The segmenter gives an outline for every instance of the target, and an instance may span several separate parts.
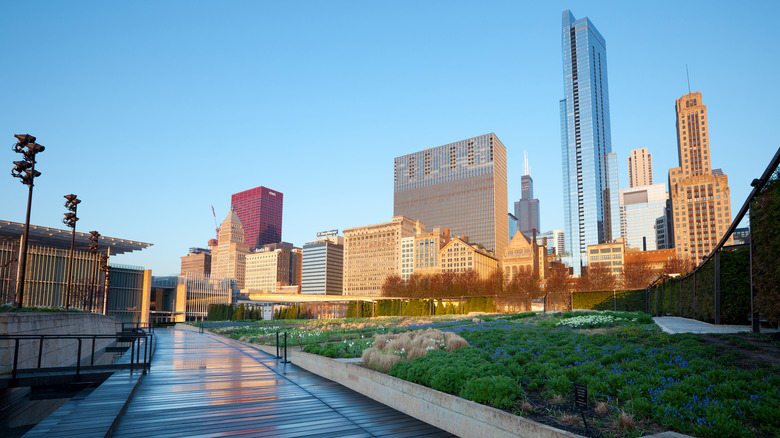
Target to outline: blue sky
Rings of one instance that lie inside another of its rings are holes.
[[[214,236],[213,205],[221,222],[229,211],[230,194],[262,185],[284,193],[283,239],[299,246],[315,237],[316,232],[384,222],[392,216],[392,169],[394,157],[493,131],[508,148],[509,204],[520,198],[523,151],[528,151],[536,197],[540,200],[542,230],[562,229],[561,147],[558,102],[563,96],[560,31],[562,10],[571,9],[577,19],[587,15],[606,39],[613,150],[619,157],[621,187],[627,187],[626,159],[631,149],[646,146],[654,156],[655,182],[666,182],[668,167],[677,166],[674,101],[687,91],[685,64],[689,66],[692,91],[701,91],[708,109],[713,166],[728,174],[735,213],[780,144],[775,132],[780,116],[778,2],[663,1],[651,2],[405,2],[328,1],[288,2],[235,1],[43,2],[0,3],[3,66],[0,75],[4,99],[0,111],[0,133],[8,144],[0,157],[9,172],[18,156],[11,151],[16,132],[34,134],[47,149],[39,157],[31,223],[62,229],[63,195],[74,192],[80,199],[78,230],[153,243],[149,250],[113,258],[112,262],[145,266],[158,275],[179,273],[180,257]],[[0,177],[0,219],[24,222],[26,188],[9,175]]]

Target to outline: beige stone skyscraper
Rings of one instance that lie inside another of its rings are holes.
[[[676,99],[676,118],[678,145],[678,157],[680,166],[669,170],[669,181],[675,248],[675,255],[679,258],[689,258],[698,264],[716,246],[730,225],[731,221],[730,194],[727,176],[719,169],[711,169],[711,158],[708,134],[707,109],[702,102],[701,92],[693,92]]]
[[[629,188],[653,185],[652,159],[651,155],[646,148],[632,150],[628,158],[629,180]]]
[[[232,278],[236,279],[236,287],[241,290],[244,286],[246,263],[246,257],[249,252],[249,246],[244,243],[244,232],[241,222],[232,207],[230,212],[222,224],[218,236],[219,237],[217,246],[212,248],[212,264],[211,271],[213,277],[224,278]]]

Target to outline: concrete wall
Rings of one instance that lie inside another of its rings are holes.
[[[548,426],[487,406],[400,379],[359,366],[330,359],[320,356],[289,349],[288,354],[293,364],[347,387],[388,406],[461,437],[481,437],[566,438],[585,438],[579,435]],[[246,344],[271,354],[275,354],[275,347],[252,344]]]
[[[98,314],[58,312],[56,313],[0,313],[0,335],[36,335],[95,334],[112,335],[119,331],[116,319]],[[44,342],[41,367],[71,366],[76,364],[78,340],[48,340]],[[18,368],[37,368],[39,340],[24,340],[19,342],[19,351]],[[11,373],[14,357],[14,340],[0,340],[0,374]],[[96,341],[95,354],[95,364],[110,363],[111,355],[102,355],[104,348],[115,341],[105,339]],[[81,361],[90,358],[92,347],[92,339],[84,339],[82,343]]]

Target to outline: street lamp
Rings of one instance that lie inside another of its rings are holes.
[[[13,150],[18,153],[23,154],[23,160],[13,162],[14,166],[11,172],[11,175],[20,179],[23,184],[29,186],[25,226],[21,244],[19,261],[17,273],[17,281],[16,290],[17,308],[21,310],[23,302],[23,293],[26,270],[26,259],[29,234],[29,227],[34,178],[42,174],[35,170],[36,158],[37,153],[45,151],[45,147],[36,143],[36,137],[26,134],[16,134],[17,143],[14,145]]]
[[[92,291],[90,294],[88,308],[91,313],[93,309],[93,301],[97,286],[98,279],[98,275],[99,263],[97,256],[99,247],[98,242],[100,235],[99,231],[90,231],[90,241],[92,242],[89,247],[89,251],[95,258],[95,264],[94,279]]]
[[[72,238],[69,256],[69,266],[67,279],[65,308],[69,310],[70,303],[74,253],[76,222],[80,219],[76,216],[77,212],[77,207],[81,200],[77,199],[77,195],[73,194],[63,196],[66,198],[65,206],[69,211],[68,213],[64,213],[65,217],[63,221],[64,224],[72,229]]]

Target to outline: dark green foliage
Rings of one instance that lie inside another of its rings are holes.
[[[398,316],[400,312],[400,302],[397,300],[383,300],[377,301],[376,308],[376,312],[375,316]]]
[[[750,312],[749,250],[745,248],[734,251],[721,251],[721,322],[725,324],[748,324],[748,316]]]
[[[309,311],[306,305],[302,304],[295,304],[287,306],[278,308],[274,313],[274,320],[287,319],[310,319],[314,318],[313,313]]]
[[[514,380],[505,376],[486,376],[472,379],[466,382],[460,394],[461,397],[470,400],[499,408],[507,408],[512,406],[517,403],[517,399],[521,397],[523,393],[519,384]]]
[[[620,291],[582,292],[574,292],[572,295],[572,309],[585,309],[610,311],[614,310],[621,311],[645,311],[645,289],[640,290]]]
[[[207,320],[211,321],[242,320],[261,320],[262,316],[260,308],[243,304],[239,305],[215,304],[209,306],[208,311]]]
[[[350,301],[346,313],[346,318],[357,318],[359,317],[364,318],[372,316],[372,308],[373,304],[369,302],[355,301]]]
[[[756,293],[756,305],[761,317],[775,323],[780,323],[780,264],[777,259],[780,252],[780,170],[775,170],[774,175],[759,195],[752,201],[750,213],[752,239],[755,244],[754,255],[754,277]]]

